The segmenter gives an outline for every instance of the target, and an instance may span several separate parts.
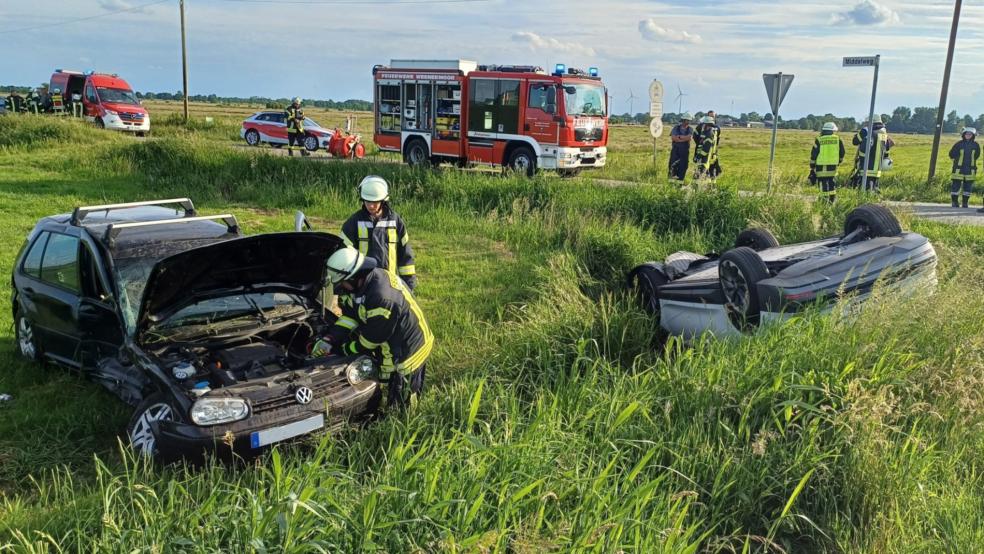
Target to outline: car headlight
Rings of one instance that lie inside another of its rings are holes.
[[[112,115],[115,116],[119,114],[115,111],[110,109],[105,109],[105,113],[108,115]]]
[[[368,380],[373,380],[377,375],[376,366],[370,357],[361,357],[348,365],[346,369],[346,376],[351,385],[356,386]]]
[[[196,401],[191,410],[191,419],[196,425],[207,426],[232,422],[244,419],[249,415],[249,409],[245,400],[240,398],[202,398]]]

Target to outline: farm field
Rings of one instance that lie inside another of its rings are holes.
[[[569,180],[546,174],[531,180],[476,172],[414,170],[394,163],[307,163],[237,147],[239,119],[255,110],[226,113],[197,108],[191,126],[158,115],[153,140],[138,140],[51,118],[0,118],[0,275],[8,276],[23,239],[38,218],[80,205],[190,195],[202,213],[233,212],[248,233],[291,229],[294,209],[304,210],[318,229],[333,229],[356,208],[355,185],[368,172],[390,180],[395,207],[408,221],[420,275],[419,299],[437,338],[427,394],[407,413],[331,436],[314,436],[238,464],[153,467],[126,454],[120,443],[129,410],[106,391],[62,369],[27,365],[15,352],[8,278],[0,289],[0,392],[14,397],[0,404],[0,552],[844,552],[976,552],[984,542],[983,480],[979,466],[984,453],[984,229],[903,219],[903,226],[931,237],[940,256],[940,288],[934,296],[903,300],[879,294],[859,315],[843,318],[811,311],[737,341],[703,339],[690,346],[662,336],[623,288],[624,273],[634,265],[678,250],[723,251],[749,225],[767,226],[783,243],[837,234],[848,211],[868,199],[846,191],[832,208],[790,195],[738,195],[738,190],[763,190],[768,132],[725,129],[723,159],[727,177],[716,186],[684,191],[663,183],[663,170],[646,174],[650,142],[643,128],[614,128],[610,168]],[[916,182],[928,155],[928,137],[898,137],[897,182],[883,185],[886,197],[939,198],[943,185],[923,190]],[[808,191],[791,176],[804,174],[812,133],[781,132],[781,192]],[[322,124],[344,121],[343,112],[328,112]],[[901,167],[919,167],[906,182]]]

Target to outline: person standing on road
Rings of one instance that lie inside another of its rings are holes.
[[[718,155],[718,144],[719,142],[717,128],[713,117],[709,116],[704,116],[701,120],[701,141],[698,145],[695,152],[694,161],[696,164],[695,179],[709,179],[713,182],[721,173]]]
[[[299,149],[302,156],[308,156],[309,152],[304,147],[304,117],[300,98],[295,97],[290,105],[286,109],[284,113],[287,130],[288,140],[288,155],[293,156],[294,149]]]
[[[680,118],[680,122],[671,129],[671,150],[668,169],[670,181],[679,181],[681,185],[685,179],[689,165],[690,151],[690,143],[693,137],[694,129],[689,125],[693,117],[690,113],[683,113]]]
[[[953,145],[949,152],[949,157],[953,161],[951,191],[951,206],[956,208],[961,206],[959,201],[962,192],[962,208],[968,208],[976,176],[977,166],[981,153],[980,145],[976,141],[976,128],[966,127],[962,131],[962,139]]]
[[[373,356],[381,364],[380,381],[387,383],[388,408],[404,408],[413,396],[421,393],[424,385],[426,362],[433,348],[434,337],[419,306],[411,293],[400,279],[390,272],[377,267],[375,259],[364,255],[351,247],[343,247],[331,255],[327,262],[327,275],[337,295],[342,314],[326,335],[315,342],[311,350],[312,356],[365,354]]]
[[[833,203],[836,198],[836,179],[838,167],[843,161],[846,151],[844,144],[837,134],[838,129],[835,123],[829,122],[823,124],[821,134],[816,139],[811,153],[810,164],[810,183],[819,184],[822,194],[826,195],[828,202]]]
[[[363,178],[358,187],[362,208],[348,219],[342,226],[341,235],[347,245],[357,249],[359,253],[374,259],[377,266],[398,276],[412,293],[417,285],[413,253],[404,221],[390,206],[388,184],[382,177],[371,175]]]

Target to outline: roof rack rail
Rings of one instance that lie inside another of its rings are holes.
[[[89,206],[81,206],[74,209],[71,220],[71,225],[80,225],[81,223],[89,213],[103,211],[109,211],[136,207],[166,204],[180,204],[183,208],[185,212],[185,217],[191,216],[195,216],[196,212],[192,201],[188,198],[174,198],[170,199],[166,199],[124,203]]]
[[[179,224],[222,219],[231,233],[239,234],[239,227],[238,222],[235,216],[231,214],[220,214],[216,215],[147,221],[118,223],[110,224],[106,230],[103,239],[112,248],[116,238],[123,230],[132,228],[171,224]]]

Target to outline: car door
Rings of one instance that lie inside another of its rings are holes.
[[[553,83],[545,82],[534,82],[529,85],[525,115],[524,130],[527,135],[543,144],[558,144],[559,134],[559,124],[555,119],[557,112],[557,90]]]
[[[86,119],[94,120],[100,115],[99,111],[99,100],[95,88],[91,82],[87,82],[84,89],[83,96],[84,115]]]
[[[36,288],[30,287],[23,289],[25,293],[31,295],[35,313],[34,326],[43,335],[39,338],[41,348],[45,355],[61,363],[78,366],[80,361],[79,350],[80,332],[78,318],[78,310],[80,303],[80,289],[78,261],[80,242],[78,237],[68,233],[71,229],[65,233],[50,231],[42,256],[40,268],[40,278],[35,281]]]
[[[269,133],[270,137],[281,143],[287,143],[287,129],[284,114],[279,113],[277,114],[271,114],[269,124]]]
[[[113,294],[108,272],[99,255],[99,247],[86,238],[82,242],[79,252],[79,268],[81,297],[78,312],[81,346],[80,362],[85,369],[95,367],[100,359],[117,355],[119,348],[123,342],[124,330]]]

